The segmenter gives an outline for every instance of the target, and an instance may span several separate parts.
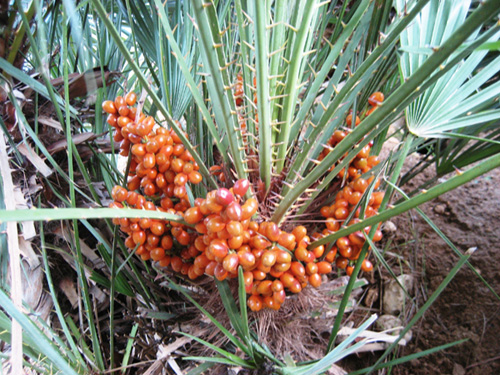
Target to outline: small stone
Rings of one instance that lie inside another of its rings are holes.
[[[403,323],[401,319],[392,315],[386,314],[379,317],[376,322],[377,327],[382,331],[393,329],[397,327],[402,327]]]
[[[444,214],[446,212],[446,208],[447,208],[446,204],[439,204],[434,207],[434,212],[438,214]]]
[[[459,364],[455,363],[453,368],[453,372],[452,375],[465,375],[466,373],[465,369]]]
[[[387,221],[383,223],[382,227],[382,231],[386,233],[393,233],[397,231],[397,227],[394,223],[390,221]]]
[[[379,297],[379,294],[378,287],[374,288],[372,288],[368,290],[365,298],[364,301],[365,306],[370,307],[372,307]]]
[[[391,334],[396,336],[400,334],[404,327],[403,321],[399,318],[392,315],[387,314],[379,317],[376,323],[378,328],[382,331],[392,330],[387,334]],[[412,336],[412,332],[410,329],[403,337],[404,342],[401,344],[406,344],[411,340]]]
[[[397,277],[399,284],[396,280],[392,279],[385,283],[383,298],[383,311],[388,314],[396,315],[403,311],[406,296],[404,290],[400,287],[399,282],[405,289],[409,294],[413,288],[414,278],[410,275],[401,275]]]

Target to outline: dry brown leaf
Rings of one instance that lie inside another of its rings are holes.
[[[174,351],[180,348],[186,344],[192,341],[192,339],[188,337],[184,336],[183,336],[174,341],[174,342],[167,345],[160,345],[158,349],[158,353],[157,355],[158,359],[164,359],[171,355]],[[205,332],[205,331],[200,334],[202,337]]]
[[[9,269],[11,277],[11,298],[15,307],[21,310],[22,308],[23,295],[21,274],[20,255],[17,226],[15,222],[7,222],[7,239],[9,259]],[[12,368],[12,373],[21,374],[23,367],[23,339],[22,328],[20,324],[16,319],[12,319],[11,330],[11,337],[12,353],[10,361]],[[7,157],[0,157],[0,174],[3,184],[0,188],[3,188],[3,193],[5,208],[9,210],[15,210],[15,202],[9,195],[14,189],[14,185],[12,179],[11,169],[9,165]],[[7,149],[4,136],[0,136],[0,155],[7,155]]]
[[[54,171],[44,163],[46,162],[39,156],[35,152],[31,147],[25,143],[23,143],[18,146],[18,151],[27,158],[40,173],[45,177],[50,176]]]
[[[99,88],[103,86],[103,77],[100,66],[83,73],[75,73],[69,74],[69,98],[72,99],[76,97],[80,97],[85,96],[95,91]],[[105,66],[104,79],[106,82],[106,86],[112,84],[121,73],[117,72],[106,71],[106,67]],[[62,85],[64,81],[63,77],[59,77],[51,80],[51,82],[54,86]],[[64,92],[64,87],[59,90],[61,96]]]
[[[80,246],[82,254],[95,265],[102,262],[101,256],[97,255],[96,251],[92,249],[80,238]],[[70,239],[74,239],[74,234],[67,225],[63,224],[64,225],[54,232],[55,234],[69,243],[71,243]]]
[[[163,371],[165,367],[163,360],[157,360],[142,374],[145,375],[158,375],[163,374]]]
[[[44,125],[46,125],[62,132],[64,130],[63,129],[59,121],[57,121],[49,117],[42,115],[41,114],[38,118],[38,122]]]
[[[25,240],[29,240],[33,238],[37,235],[33,221],[21,221],[22,231],[22,235]],[[19,187],[14,188],[14,195],[15,205],[16,209],[28,209],[30,208],[27,202],[23,193]]]
[[[63,292],[71,304],[73,309],[77,307],[78,305],[79,296],[74,282],[69,278],[63,278],[59,283],[59,287]]]
[[[170,366],[174,371],[176,374],[177,375],[183,375],[183,371],[180,368],[177,363],[173,358],[169,358],[167,361]]]
[[[102,135],[97,135],[92,132],[88,132],[84,133],[79,133],[72,136],[72,140],[75,145],[76,145],[89,141],[91,141],[101,136]],[[51,155],[62,150],[67,149],[67,142],[66,138],[61,140],[54,143],[48,147],[47,148],[47,149]]]
[[[31,241],[28,241],[22,237],[19,237],[19,245],[20,251],[23,256],[25,261],[27,261],[30,268],[36,268],[40,267],[40,260],[38,256],[33,249],[31,245]]]

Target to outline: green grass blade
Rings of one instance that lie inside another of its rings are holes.
[[[256,13],[254,22],[255,30],[256,69],[256,75],[259,128],[259,159],[260,177],[264,183],[267,192],[270,186],[272,166],[271,110],[271,106],[269,94],[270,89],[269,84],[269,73],[268,42],[269,40],[267,28],[268,24],[267,20],[268,8],[266,1],[256,1]]]
[[[243,329],[242,332],[243,335],[241,337],[248,341],[253,339],[250,334],[248,316],[247,305],[246,300],[247,298],[245,288],[244,280],[243,271],[242,267],[238,267],[238,290],[239,306],[241,313],[241,324]],[[249,345],[249,348],[252,349],[252,345]]]
[[[249,356],[249,351],[247,347],[230,332],[214,317],[191,297],[188,292],[185,288],[170,281],[169,280],[169,284],[172,289],[180,291],[184,296],[208,318],[212,321],[212,322],[231,342]]]
[[[149,211],[137,209],[133,209],[125,208],[121,209],[111,208],[67,208],[39,209],[33,208],[28,210],[4,210],[0,211],[0,222],[17,221],[15,222],[28,221],[44,221],[74,219],[90,219],[113,218],[142,218],[161,219],[170,221],[183,222],[181,217],[176,215],[165,213],[158,211]]]
[[[220,357],[210,357],[192,356],[188,356],[183,358],[185,360],[204,362],[213,363],[213,364],[218,363],[233,367],[238,366],[245,367],[243,368],[248,368],[248,366],[244,365],[243,365],[239,362],[235,362],[234,360],[226,358]]]
[[[344,48],[349,48],[345,44],[355,31],[359,31],[361,28],[361,32],[369,26],[368,22],[371,14],[368,10],[370,3],[368,0],[363,0],[359,5],[355,13],[347,25],[343,28],[342,32],[333,45],[329,46],[329,53],[325,61],[322,66],[321,70],[316,73],[315,78],[308,90],[308,94],[302,102],[300,109],[294,121],[294,128],[299,129],[317,98],[318,93],[328,74],[331,70],[331,67],[338,58]],[[356,43],[348,44],[354,48]]]
[[[215,363],[207,362],[200,364],[199,366],[193,369],[186,373],[186,375],[200,375],[204,373],[208,370],[215,365]],[[197,358],[201,358],[203,357],[199,357]]]
[[[348,346],[356,340],[361,332],[365,330],[377,319],[377,315],[372,315],[333,350],[331,351],[321,359],[315,363],[308,365],[299,366],[288,369],[286,368],[282,370],[283,374],[292,375],[313,375],[322,373],[332,366],[332,365],[353,352],[354,352],[369,342],[371,340],[363,340],[351,346]]]
[[[139,325],[139,323],[135,323],[132,328],[131,332],[127,341],[127,343],[123,357],[122,362],[122,367],[125,367],[124,368],[128,366],[132,351],[134,342],[135,339],[138,331]],[[121,371],[124,374],[126,370],[125,369]]]
[[[85,367],[85,362],[76,344],[66,323],[62,309],[57,298],[57,294],[54,286],[50,269],[49,264],[45,242],[45,235],[44,230],[42,225],[39,229],[40,236],[42,255],[44,267],[44,271],[49,289],[58,319],[66,339],[72,351],[73,355],[81,365],[83,367]]]
[[[39,352],[44,354],[59,369],[65,374],[72,375],[77,375],[78,373],[73,369],[60,351],[34,323],[23,313],[16,309],[9,297],[5,294],[4,290],[0,290],[0,304],[5,311],[22,326],[23,330],[33,340],[33,344]]]
[[[183,332],[178,332],[183,335],[191,338],[196,341],[213,350],[227,359],[231,363],[234,365],[241,366],[245,368],[255,368],[252,364],[229,352],[218,347],[208,342],[190,334]],[[186,360],[194,358],[192,357],[187,357]],[[213,358],[213,360],[217,360],[219,358]],[[206,361],[208,359],[203,359]]]
[[[231,292],[229,285],[227,281],[220,281],[215,279],[217,287],[223,303],[225,311],[228,315],[231,324],[240,338],[244,340],[247,338],[244,327],[245,323],[241,321],[241,316],[238,311],[235,300]]]

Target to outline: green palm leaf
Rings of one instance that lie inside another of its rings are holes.
[[[477,70],[487,54],[488,50],[471,50],[469,55],[452,68],[413,103],[406,109],[406,121],[408,129],[417,136],[426,138],[433,137],[449,137],[454,135],[450,133],[462,128],[500,119],[500,110],[484,108],[486,103],[491,103],[500,93],[500,81],[482,88],[500,69],[500,58],[496,58],[484,65],[478,73]],[[440,49],[446,39],[464,23],[471,4],[470,0],[454,1],[450,0],[442,1],[432,0],[415,20],[401,35],[401,53],[399,58],[402,80],[406,80],[423,64],[428,60],[429,51]],[[457,50],[457,54],[484,35],[477,28],[465,43],[462,49]],[[397,12],[402,12],[408,4],[405,0],[397,0],[396,5]],[[487,40],[488,44],[497,42],[500,35],[500,31],[496,31]],[[443,64],[444,66],[453,60],[456,54],[452,54]],[[496,25],[492,27],[489,33],[500,28]]]

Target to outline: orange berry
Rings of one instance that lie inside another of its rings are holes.
[[[151,257],[154,261],[158,261],[165,257],[165,250],[161,247],[155,247],[150,253]]]
[[[241,220],[245,220],[250,218],[257,212],[258,208],[258,203],[256,199],[252,198],[250,198],[241,206],[242,212],[241,216]]]
[[[255,255],[251,252],[245,250],[241,250],[237,253],[239,260],[239,264],[245,269],[249,269],[253,267],[255,265],[256,261]]]
[[[107,100],[103,102],[102,105],[103,110],[109,114],[116,114],[117,112],[117,110],[113,101]]]
[[[232,249],[238,249],[242,246],[244,239],[243,241],[243,236],[239,235],[241,236],[235,236],[228,239],[228,246]]]
[[[279,273],[285,272],[289,270],[291,266],[291,262],[287,262],[279,263],[277,261],[273,267],[274,272]],[[281,275],[280,276],[281,278]]]
[[[385,98],[383,93],[379,92],[376,92],[369,96],[368,103],[372,106],[376,106],[381,105]]]
[[[242,207],[238,203],[233,201],[234,202],[229,203],[226,208],[225,213],[230,220],[235,221],[241,221],[243,213]]]
[[[272,297],[276,304],[280,305],[284,302],[286,298],[286,294],[284,289],[279,291],[274,291]]]
[[[254,280],[258,280],[259,281],[264,280],[267,276],[267,274],[260,270],[256,269],[252,271],[254,278]]]
[[[265,306],[273,310],[279,310],[280,306],[273,298],[272,296],[265,296],[263,300]]]
[[[343,257],[338,257],[336,261],[336,266],[340,269],[345,269],[348,265],[348,259],[347,259]]]
[[[228,274],[228,272],[224,269],[223,265],[219,263],[219,264],[216,265],[214,272],[214,276],[220,281],[222,281],[227,278]]]
[[[171,258],[171,265],[172,269],[176,272],[180,272],[184,264],[182,260],[179,256],[175,256]]]
[[[305,276],[305,267],[299,262],[292,262],[290,270],[296,277],[301,277]]]
[[[329,206],[325,206],[320,209],[320,213],[323,217],[327,218],[331,216],[330,206],[329,208]]]
[[[217,204],[224,206],[228,206],[230,203],[234,202],[234,196],[228,189],[224,188],[219,188],[216,192],[215,200]]]
[[[280,245],[284,247],[289,250],[293,250],[295,246],[296,242],[295,236],[291,233],[281,232],[280,236],[278,240],[279,245]]]
[[[308,258],[308,250],[304,247],[297,247],[295,250],[294,254],[296,259],[300,261],[306,261]]]
[[[325,261],[322,261],[317,263],[318,271],[319,274],[327,274],[331,272],[332,271],[332,267],[331,264]]]
[[[312,250],[313,255],[314,253],[315,258],[320,258],[323,254],[325,250],[325,249],[324,245],[320,245]]]
[[[278,249],[274,251],[276,251],[277,258],[276,261],[278,263],[290,263],[292,259],[292,258],[291,254],[284,250]]]
[[[147,169],[155,167],[156,163],[156,161],[155,154],[151,153],[146,153],[144,156],[143,162],[142,162],[145,168],[147,168]]]
[[[189,171],[188,177],[189,181],[194,184],[199,184],[202,180],[202,176],[199,172],[195,171],[191,171],[190,173]],[[184,171],[184,168],[183,169]]]
[[[164,257],[159,261],[159,265],[162,267],[167,267],[169,266],[171,261],[171,257],[169,255],[165,255],[165,257]]]
[[[125,101],[127,105],[131,106],[135,105],[137,99],[137,95],[132,91],[125,96]]]
[[[324,260],[330,263],[332,263],[334,262],[338,249],[337,251],[337,247],[333,247],[327,254],[324,259],[326,259]]]
[[[141,245],[145,243],[146,239],[146,234],[144,231],[140,230],[139,231],[135,231],[132,235],[133,241],[136,245]]]
[[[365,272],[369,272],[373,270],[373,263],[366,259],[364,259],[361,266],[361,270],[363,270]]]
[[[233,253],[229,254],[224,258],[223,263],[223,267],[227,272],[232,273],[236,272],[239,264],[239,258],[237,254]]]
[[[343,220],[347,218],[349,214],[349,210],[343,207],[340,207],[336,209],[334,214],[336,219],[339,220]]]
[[[352,266],[347,266],[346,269],[346,274],[349,276],[351,276],[354,270],[354,267]]]
[[[277,225],[277,224],[273,222],[269,222],[265,229],[265,234],[268,239],[273,242],[279,241],[278,240],[280,236],[281,232],[281,231]]]
[[[365,240],[365,238],[361,231],[356,231],[358,232],[351,233],[348,237],[350,242],[354,245],[361,246],[364,244]]]
[[[213,240],[212,240],[209,246],[209,251],[216,257],[220,258],[224,258],[227,254],[229,250],[227,245],[226,244],[226,243],[221,240],[217,239]]]
[[[311,263],[307,263],[305,268],[306,270],[306,274],[309,275],[315,274],[318,273],[318,266],[316,263],[310,262]]]
[[[317,288],[321,286],[322,281],[321,277],[319,273],[317,273],[310,275],[308,278],[309,284],[315,288]]]
[[[295,279],[292,283],[288,288],[291,292],[297,294],[295,293],[300,293],[301,289],[302,291],[302,286],[300,282],[299,281]]]
[[[273,267],[276,262],[277,257],[275,252],[271,250],[269,251],[265,251],[261,258],[261,262],[264,266],[269,267]]]
[[[259,311],[263,308],[263,304],[262,297],[261,297],[257,295],[253,295],[251,296],[250,296],[247,302],[247,305],[250,309],[251,310],[255,312]]]
[[[249,181],[246,179],[240,179],[236,181],[233,187],[233,191],[235,195],[236,194],[240,196],[244,196],[248,190],[248,189],[250,185]]]
[[[272,287],[273,281],[269,280],[263,280],[258,283],[256,290],[259,294],[264,295],[271,295],[273,291],[272,292]]]
[[[300,226],[295,227],[292,232],[292,233],[295,237],[296,241],[301,241],[303,237],[305,237],[307,234],[307,229],[303,226],[300,225]]]
[[[212,260],[205,268],[205,274],[209,276],[214,276],[215,269],[219,263],[214,260]]]

